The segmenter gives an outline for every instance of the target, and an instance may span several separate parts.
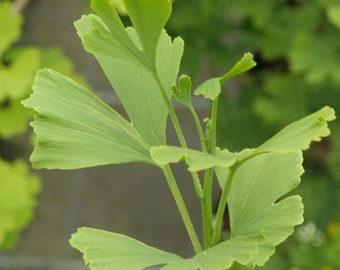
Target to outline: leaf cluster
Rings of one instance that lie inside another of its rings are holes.
[[[64,75],[50,69],[38,71],[33,84],[33,93],[22,103],[27,107],[34,109],[37,113],[32,124],[37,135],[37,143],[31,158],[33,165],[38,168],[61,169],[72,169],[109,164],[141,162],[157,166],[163,173],[177,205],[195,252],[194,257],[187,259],[151,247],[129,237],[90,228],[81,228],[72,237],[69,243],[84,254],[85,263],[94,270],[115,269],[144,269],[151,266],[163,265],[162,269],[209,269],[214,270],[233,269],[236,265],[253,269],[264,264],[275,251],[275,247],[292,234],[295,226],[303,222],[303,207],[300,196],[288,194],[298,186],[303,172],[302,150],[306,150],[313,141],[319,141],[330,134],[328,122],[335,119],[335,111],[327,106],[289,125],[257,147],[231,153],[227,148],[220,149],[216,143],[216,129],[219,98],[222,87],[228,80],[247,71],[255,66],[252,54],[247,53],[226,73],[203,82],[193,91],[190,77],[182,74],[177,81],[184,43],[181,38],[172,39],[164,29],[173,8],[169,0],[129,0],[123,1],[133,25],[125,28],[112,3],[107,0],[92,0],[91,5],[94,14],[85,15],[74,24],[85,48],[95,56],[120,99],[128,116],[127,120],[88,90]],[[182,161],[186,162],[202,209],[203,244],[199,239],[191,220],[170,165]],[[172,97],[187,107],[191,113],[199,134],[201,150],[189,149],[172,104]],[[211,102],[211,114],[203,126],[191,101],[191,92],[205,98]],[[212,209],[212,186],[215,174],[222,193],[214,224]],[[166,130],[169,117],[178,136],[179,146],[166,145]],[[230,238],[222,239],[223,217],[227,204],[230,215]],[[200,179],[199,171],[203,171],[204,178]]]

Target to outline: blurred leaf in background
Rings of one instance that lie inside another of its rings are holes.
[[[85,86],[86,84],[85,80],[80,76],[73,73],[74,65],[62,52],[59,48],[40,48],[32,46],[23,47],[16,44],[22,34],[21,30],[24,20],[23,16],[18,13],[13,7],[11,1],[0,1],[0,114],[0,225],[0,249],[7,249],[15,247],[19,232],[25,228],[34,216],[34,212],[37,202],[37,196],[39,192],[41,184],[39,177],[34,175],[29,172],[29,168],[24,161],[21,161],[20,153],[15,152],[19,147],[10,147],[14,144],[13,139],[19,135],[25,134],[29,131],[28,126],[28,121],[33,117],[33,111],[24,107],[20,103],[30,92],[36,70],[43,67],[51,67],[73,78]]]

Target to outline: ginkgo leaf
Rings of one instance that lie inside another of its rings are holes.
[[[34,167],[42,168],[72,169],[99,165],[132,162],[140,162],[153,163],[149,154],[149,146],[135,128],[115,111],[87,90],[68,78],[52,70],[47,69],[37,72],[33,86],[33,93],[22,104],[39,112],[32,124],[38,137],[38,141],[31,158]]]
[[[269,244],[261,234],[236,237],[213,247],[188,259],[184,259],[174,254],[156,249],[134,239],[123,235],[95,229],[87,228],[80,228],[72,237],[70,240],[71,245],[83,253],[86,264],[93,270],[140,270],[152,266],[157,266],[166,265],[160,269],[173,270],[223,270],[228,268],[236,262],[245,265],[249,264],[254,260],[259,263],[264,261],[259,253],[270,255],[275,251],[273,245]]]
[[[246,72],[256,66],[256,62],[253,59],[253,55],[250,53],[245,53],[241,59],[234,65],[232,69],[221,77],[221,84],[225,83],[225,82],[231,78],[239,75]]]
[[[80,228],[72,237],[69,244],[83,253],[84,253],[84,259],[87,265],[93,270],[140,270],[152,266],[156,266],[166,264],[181,259],[179,256],[163,251],[159,250],[127,236],[96,229],[86,228]]]
[[[155,62],[157,44],[163,28],[169,17],[171,13],[171,2],[168,0],[125,0],[125,6],[127,10],[137,34],[145,52],[149,57],[152,62]]]
[[[206,81],[201,84],[195,91],[195,95],[202,95],[206,98],[209,99],[214,100],[217,98],[221,91],[221,86],[228,80],[249,70],[255,66],[256,66],[256,62],[253,59],[253,55],[250,53],[245,53],[241,59],[232,67],[232,69],[222,76],[217,78],[213,78]]]
[[[191,104],[191,91],[192,85],[191,78],[187,75],[181,75],[178,81],[178,89],[175,83],[172,87],[172,93],[176,100],[181,103],[185,105],[190,106]]]
[[[90,52],[97,51],[104,53],[109,52],[113,57],[117,57],[144,65],[151,69],[153,64],[149,60],[130,38],[115,9],[115,8],[111,2],[107,0],[93,0],[91,3],[91,8],[98,16],[91,14],[87,16],[83,16],[80,20],[75,23],[76,27],[81,38],[85,49]]]
[[[133,4],[133,12],[135,29],[130,27],[125,29],[112,5],[104,0],[94,0],[92,6],[98,16],[93,14],[83,17],[75,23],[78,33],[82,40],[85,49],[94,55],[100,64],[123,105],[132,123],[150,145],[161,145],[166,143],[166,137],[165,132],[168,113],[164,98],[171,98],[171,87],[176,80],[183,51],[183,42],[179,37],[173,40],[158,26],[152,26],[158,31],[151,31],[149,37],[143,26],[139,26],[140,20],[144,15],[138,13],[146,11],[150,4],[148,1],[138,1],[127,4],[127,7]],[[168,0],[163,0],[151,7],[156,11],[147,11],[152,13],[161,10],[164,14],[156,15],[160,22],[166,21]],[[155,44],[151,46],[151,39]],[[152,59],[151,54],[156,56]],[[142,47],[147,46],[148,50]]]
[[[160,269],[169,270],[222,270],[229,269],[234,263],[238,263],[242,265],[253,265],[253,261],[259,265],[263,265],[267,258],[274,253],[274,247],[266,241],[263,235],[258,234],[251,235],[236,237],[223,242],[196,255],[192,258],[184,260],[176,260]]]
[[[151,147],[151,153],[152,159],[161,166],[171,163],[175,163],[179,162],[183,160],[187,163],[189,171],[198,171],[217,166],[227,168],[231,166],[236,160],[236,155],[226,150],[222,151],[217,148],[216,150],[217,154],[213,155],[195,150],[184,148],[172,146],[160,146],[156,147]]]
[[[293,227],[303,222],[303,207],[300,196],[291,196],[284,198],[286,194],[294,189],[300,182],[300,177],[303,172],[302,164],[303,160],[301,151],[294,151],[282,153],[267,153],[255,156],[245,161],[235,169],[229,193],[228,202],[228,207],[230,216],[231,238],[239,236],[250,235],[257,233],[262,233],[271,244],[277,245],[286,239],[293,231]]]
[[[322,137],[327,137],[330,133],[327,122],[334,120],[336,118],[334,109],[326,106],[316,112],[290,124],[264,143],[257,148],[256,148],[255,152],[270,151],[283,151],[300,150],[304,150],[308,149],[312,141],[320,141]]]
[[[200,85],[195,91],[195,95],[201,95],[208,99],[213,100],[215,100],[220,93],[221,91],[221,87],[220,78],[213,78],[208,80],[207,80]]]

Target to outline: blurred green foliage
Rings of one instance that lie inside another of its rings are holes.
[[[28,122],[33,117],[33,111],[22,106],[20,102],[29,95],[36,70],[43,67],[51,67],[67,75],[70,75],[79,82],[85,84],[81,78],[73,73],[73,63],[67,58],[66,58],[59,48],[53,48],[43,49],[31,46],[20,46],[15,43],[20,39],[22,33],[21,31],[24,19],[21,15],[16,13],[13,9],[10,1],[0,1],[0,120],[0,222],[0,250],[13,248],[17,242],[18,233],[26,227],[33,217],[39,191],[41,184],[39,177],[31,174],[28,165],[18,157],[18,153],[14,153],[15,150],[10,147],[15,136],[26,133],[29,129]]]
[[[252,52],[258,65],[253,71],[247,73],[239,80],[233,80],[225,91],[219,105],[219,143],[232,151],[239,150],[245,147],[255,147],[281,127],[325,105],[331,106],[340,112],[340,3],[336,0],[274,0],[270,1],[234,0],[174,0],[174,12],[167,28],[172,36],[181,35],[186,42],[186,53],[184,57],[185,72],[196,72],[196,83],[227,68],[246,51]],[[304,180],[298,191],[303,196],[305,207],[305,220],[315,225],[325,236],[319,246],[306,246],[295,238],[279,249],[278,254],[268,263],[268,269],[320,269],[339,269],[339,263],[340,239],[339,234],[331,236],[327,233],[330,227],[340,225],[340,122],[336,121],[331,124],[332,136],[313,146],[305,155],[305,171]]]

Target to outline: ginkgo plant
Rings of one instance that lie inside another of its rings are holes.
[[[163,29],[171,13],[171,2],[167,0],[125,0],[124,4],[132,23],[128,28],[124,26],[111,2],[107,0],[92,0],[91,5],[94,14],[84,16],[74,24],[85,49],[96,57],[127,113],[129,119],[125,118],[86,89],[70,79],[50,69],[41,70],[36,75],[31,96],[22,102],[26,107],[33,108],[37,113],[32,125],[37,135],[37,141],[31,160],[34,167],[53,169],[74,169],[109,164],[140,162],[157,166],[163,173],[177,205],[192,244],[195,255],[188,259],[149,246],[127,236],[90,228],[81,228],[71,237],[70,244],[83,253],[86,264],[93,270],[121,269],[138,270],[159,265],[162,269],[191,270],[219,270],[235,268],[253,268],[263,265],[275,251],[275,247],[292,234],[295,226],[303,222],[303,205],[299,195],[291,195],[291,191],[298,186],[303,170],[302,164],[303,160],[302,151],[308,148],[312,141],[319,141],[330,133],[327,122],[335,119],[335,111],[329,107],[324,107],[312,114],[289,125],[258,147],[237,152],[231,152],[216,145],[216,125],[218,98],[222,87],[229,79],[245,72],[255,66],[252,54],[246,53],[226,74],[208,80],[193,90],[190,77],[186,75],[178,76],[184,43],[180,37],[172,39]],[[192,178],[192,182],[202,209],[202,242],[192,222],[170,164],[185,161]],[[200,140],[201,150],[189,149],[172,102],[173,98],[188,108],[192,115]],[[211,101],[211,116],[203,121],[199,119],[191,100],[191,92]],[[213,179],[217,179],[221,192],[221,196],[216,215],[213,222],[212,197]],[[168,118],[170,118],[178,137],[179,145],[174,146],[167,145],[166,132]],[[226,239],[222,236],[224,212],[228,206],[230,221],[230,236]]]

